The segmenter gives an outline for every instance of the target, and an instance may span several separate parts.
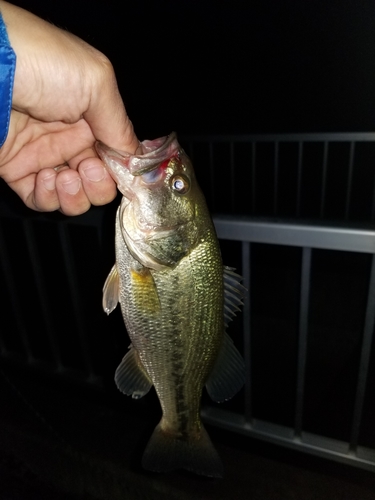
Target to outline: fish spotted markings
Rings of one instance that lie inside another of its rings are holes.
[[[145,142],[145,155],[124,155],[102,144],[97,145],[97,151],[115,179],[123,195],[116,222],[116,264],[119,282],[119,300],[128,332],[145,374],[133,372],[132,357],[125,356],[118,370],[122,374],[129,374],[130,382],[125,377],[116,379],[117,387],[126,394],[146,394],[153,383],[162,407],[163,415],[147,446],[142,463],[149,470],[165,471],[181,468],[214,477],[221,477],[222,464],[200,420],[200,401],[204,384],[215,402],[231,398],[240,388],[244,379],[244,364],[231,341],[224,332],[224,270],[215,231],[202,193],[197,184],[190,160],[179,146],[175,134],[166,138]],[[112,291],[117,286],[105,286],[103,296],[105,311],[114,309]],[[224,371],[217,370],[216,359],[223,365]],[[135,383],[139,379],[139,388]]]

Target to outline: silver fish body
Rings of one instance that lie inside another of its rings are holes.
[[[141,397],[154,385],[161,404],[163,415],[150,440],[143,458],[144,468],[161,471],[183,468],[208,476],[221,477],[222,464],[201,422],[199,406],[204,385],[215,402],[228,399],[242,387],[244,376],[244,365],[241,357],[225,332],[225,327],[241,303],[243,288],[237,275],[223,266],[216,234],[203,196],[196,181],[191,163],[173,135],[145,143],[145,153],[136,157],[122,155],[101,144],[96,149],[111,172],[124,196],[116,216],[116,262],[104,286],[103,305],[108,315],[120,303],[126,327],[131,340],[130,349],[116,371],[115,380],[120,391],[136,398]]]

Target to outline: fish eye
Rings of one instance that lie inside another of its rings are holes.
[[[180,174],[178,175],[172,176],[170,180],[170,184],[173,190],[180,194],[185,194],[189,191],[190,187],[190,182],[188,178],[185,176]]]

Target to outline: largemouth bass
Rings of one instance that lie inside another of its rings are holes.
[[[115,373],[115,381],[120,391],[135,398],[143,397],[154,385],[162,408],[162,417],[147,446],[142,461],[144,468],[160,472],[183,468],[199,474],[215,477],[222,476],[222,463],[203,426],[200,416],[200,402],[204,385],[213,400],[219,402],[229,399],[242,387],[244,380],[244,362],[225,330],[226,326],[240,306],[244,289],[240,282],[241,278],[230,268],[223,267],[219,246],[212,221],[203,195],[197,183],[191,161],[179,145],[175,133],[167,137],[141,143],[142,155],[130,155],[114,150],[101,143],[96,143],[97,151],[123,194],[116,218],[116,261],[105,283],[103,291],[103,308],[109,314],[120,303],[125,325],[131,340],[130,348]]]

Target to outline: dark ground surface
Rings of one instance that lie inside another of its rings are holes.
[[[133,401],[128,398],[118,398],[110,391],[98,391],[32,371],[25,371],[3,363],[0,379],[1,400],[0,415],[0,500],[47,500],[101,499],[105,500],[130,499],[240,499],[263,500],[267,499],[326,500],[369,500],[375,498],[375,474],[298,453],[210,428],[208,430],[224,462],[226,476],[221,480],[212,480],[181,472],[164,475],[147,473],[140,468],[141,453],[159,417],[152,396],[146,401]]]

